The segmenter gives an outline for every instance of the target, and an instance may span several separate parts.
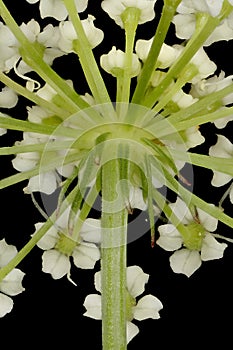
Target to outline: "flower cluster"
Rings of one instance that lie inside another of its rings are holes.
[[[139,266],[128,266],[126,272],[127,272],[126,295],[126,304],[127,326],[127,342],[131,341],[138,333],[139,331],[138,327],[132,322],[133,318],[140,321],[147,318],[158,319],[160,318],[159,311],[164,307],[158,298],[152,295],[146,295],[141,298],[136,302],[136,298],[143,293],[145,289],[145,285],[148,281],[149,275],[143,272]],[[101,294],[91,294],[86,297],[84,302],[84,306],[86,309],[85,316],[98,320],[102,320],[101,305]],[[94,279],[95,289],[101,293],[101,272],[96,272]]]
[[[160,236],[156,243],[167,251],[175,251],[170,258],[170,264],[173,271],[177,273],[182,273],[189,277],[200,267],[203,261],[205,261],[222,258],[224,251],[227,246],[225,243],[218,243],[212,234],[217,228],[218,220],[209,215],[200,209],[196,207],[196,217],[194,217],[185,203],[178,198],[176,202],[169,205],[173,212],[183,224],[185,224],[188,230],[188,234],[182,236],[178,229],[173,224],[167,224],[159,226],[158,229]]]

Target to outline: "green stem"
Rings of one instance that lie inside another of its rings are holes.
[[[2,72],[0,72],[0,81],[13,90],[18,94],[24,97],[38,105],[52,112],[63,119],[71,114],[69,113],[63,109],[55,105],[52,101],[48,101],[42,98],[36,94],[30,91],[21,85],[17,83],[10,78]]]
[[[154,247],[155,235],[155,223],[154,218],[153,199],[153,195],[152,197],[153,189],[152,179],[151,168],[151,164],[150,157],[152,156],[147,156],[146,159],[146,170],[147,184],[148,202],[148,210],[147,208],[149,218],[151,235],[151,246]]]
[[[99,193],[98,189],[97,189],[95,183],[92,188],[90,190],[87,196],[84,200],[84,203],[81,209],[79,214],[75,217],[77,217],[77,219],[74,224],[71,237],[74,241],[78,241],[79,234],[83,224],[87,217],[94,204],[95,201]]]
[[[117,100],[117,102],[126,102],[124,103],[120,103],[119,108],[119,120],[123,120],[125,115],[127,111],[127,103],[129,102],[130,96],[131,77],[132,65],[133,54],[134,42],[139,19],[140,15],[140,10],[136,8],[127,8],[122,15],[122,20],[124,24],[125,34],[125,58],[124,67],[123,78],[121,82],[122,91],[120,96],[120,100]]]
[[[229,158],[214,157],[206,155],[192,153],[190,152],[181,152],[183,151],[169,149],[169,152],[173,159],[185,161],[185,162],[201,167],[205,167],[203,168],[209,169],[231,175],[233,178],[233,157]]]
[[[190,64],[186,66],[182,72],[182,75],[178,77],[177,81],[171,87],[167,93],[162,96],[161,100],[157,103],[153,109],[154,114],[155,113],[159,113],[162,109],[172,98],[175,94],[179,92],[184,85],[198,73],[198,71],[195,66],[194,66]]]
[[[196,30],[192,37],[187,44],[182,53],[177,60],[171,67],[162,81],[147,97],[143,102],[146,106],[151,107],[157,102],[162,93],[163,93],[173,80],[173,79],[177,77],[183,69],[188,63],[203,44],[219,22],[217,18],[212,17],[206,13],[200,13],[197,19],[197,25]]]
[[[121,200],[119,201],[117,190],[117,185],[120,179],[120,160],[112,160],[105,164],[102,169],[102,196],[103,200],[102,209],[102,222],[101,271],[102,293],[102,332],[103,350],[126,350],[127,346],[126,335],[126,246],[127,218],[128,214]]]
[[[9,155],[21,153],[34,152],[38,152],[43,153],[44,151],[48,152],[55,151],[63,150],[67,149],[72,148],[72,143],[69,141],[56,141],[52,142],[40,143],[33,144],[21,145],[17,145],[9,147],[4,147],[0,148],[0,155]]]
[[[156,67],[158,57],[163,43],[164,43],[170,24],[172,20],[177,7],[180,1],[173,2],[173,4],[168,4],[165,0],[165,2],[160,19],[154,38],[152,44],[149,54],[145,62],[136,87],[134,94],[132,98],[132,103],[139,104],[141,103],[143,99],[151,77]]]
[[[205,124],[209,122],[213,122],[222,118],[225,117],[232,115],[233,109],[233,107],[227,107],[212,113],[203,113],[203,115],[197,116],[192,116],[194,117],[183,121],[172,124],[169,118],[156,125],[156,123],[148,128],[147,129],[152,133],[156,133],[156,137],[159,138],[166,138],[166,136],[173,134],[175,134],[180,131],[196,126],[201,126],[199,125]]]
[[[162,132],[169,124],[174,125],[178,124],[178,122],[189,121],[190,119],[194,119],[198,116],[208,115],[212,111],[212,107],[214,107],[216,103],[220,103],[222,106],[222,99],[233,92],[233,84],[231,84],[226,87],[218,91],[212,93],[202,98],[193,104],[172,114],[164,120],[164,118],[161,118],[161,115],[157,115],[154,119],[152,116],[152,111],[143,121],[142,127],[149,127],[151,131],[153,129],[159,131],[159,133],[163,134]]]
[[[231,116],[233,112],[233,107],[226,107],[212,113],[200,115],[201,116],[193,116],[195,117],[189,120],[179,122],[176,124],[175,125],[176,130],[179,131],[186,130],[194,126],[200,126],[200,125],[215,121],[228,116]]]
[[[189,230],[174,213],[170,207],[167,203],[166,200],[160,192],[155,188],[154,188],[152,194],[153,192],[153,197],[156,203],[161,210],[162,211],[163,211],[166,216],[167,219],[175,226],[182,236],[182,237],[186,238],[189,234]]]
[[[85,151],[79,152],[81,151],[79,151],[64,157],[65,156],[58,157],[54,159],[54,154],[49,158],[48,156],[47,162],[43,161],[43,164],[40,164],[31,170],[16,174],[0,180],[0,189],[2,189],[23,181],[28,179],[39,174],[54,170],[58,167],[67,164],[74,162],[78,162],[83,156],[85,152]]]
[[[66,127],[61,126],[57,126],[42,124],[33,123],[28,121],[20,120],[13,118],[7,116],[1,113],[0,114],[0,126],[1,128],[5,128],[10,130],[14,130],[32,132],[48,135],[54,135],[72,138],[77,138],[81,133],[80,131]]]
[[[74,2],[74,0],[63,0],[66,7],[75,30],[77,34],[78,39],[73,43],[75,49],[76,49],[80,59],[81,64],[89,86],[97,103],[106,103],[109,108],[111,101],[109,95],[100,72],[94,56],[89,42],[84,30]]]

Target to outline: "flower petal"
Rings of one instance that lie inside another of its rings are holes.
[[[231,175],[222,173],[217,171],[213,171],[213,177],[211,183],[212,186],[218,187],[222,186],[226,184],[230,181],[232,180],[232,176]]]
[[[101,293],[102,292],[101,285],[101,271],[99,271],[95,273],[94,277],[94,281],[95,289],[99,292]]]
[[[22,280],[25,274],[21,270],[14,268],[0,283],[0,289],[2,292],[11,296],[17,295],[25,290],[22,285]]]
[[[0,294],[0,317],[3,317],[4,316],[12,310],[13,306],[13,300],[9,297],[1,293]]]
[[[58,279],[69,273],[70,269],[70,262],[68,257],[58,251],[54,249],[46,251],[45,251],[42,256],[42,271],[46,273],[50,273],[54,279]]]
[[[233,205],[233,185],[231,185],[230,196],[230,200]]]
[[[175,203],[173,203],[169,204],[169,205],[173,212],[182,223],[187,224],[188,224],[193,221],[193,218],[190,211],[189,211],[188,207],[184,201],[182,201],[178,196],[177,199]]]
[[[146,318],[159,319],[160,317],[159,312],[163,307],[163,306],[159,299],[152,295],[146,295],[140,299],[135,307],[133,307],[133,314],[135,319],[139,320],[148,319]]]
[[[51,171],[49,172],[34,176],[29,180],[28,185],[25,190],[28,193],[34,192],[38,191],[47,194],[51,194],[56,190],[57,186],[57,177],[55,173],[56,172]]]
[[[197,208],[198,217],[202,226],[208,231],[210,232],[214,232],[217,228],[218,223],[218,219],[215,218],[201,209],[199,208]],[[212,208],[213,207],[215,206],[211,204]]]
[[[0,92],[0,106],[3,108],[11,108],[15,107],[18,101],[18,97],[14,90],[11,89],[7,87],[4,87]]]
[[[128,290],[132,297],[134,297],[134,298],[143,293],[145,289],[145,285],[148,281],[149,277],[149,275],[144,273],[142,269],[138,266],[129,266],[131,267],[127,267],[127,272],[126,270],[127,276],[127,286]]]
[[[209,233],[207,233],[203,240],[203,242],[201,252],[201,259],[204,261],[212,260],[222,258],[223,256],[224,251],[227,246],[228,245],[224,243],[220,243]]]
[[[212,156],[226,158],[231,158],[233,154],[233,145],[225,136],[221,135],[217,135],[218,138],[216,144],[210,147],[209,151],[209,155]]]
[[[136,325],[131,322],[127,321],[127,343],[128,343],[139,333],[139,329]]]
[[[49,17],[53,17],[58,20],[64,20],[67,16],[67,11],[63,3],[63,1],[57,0],[40,0],[40,8],[41,18]]]
[[[96,261],[100,259],[100,254],[99,250],[97,246],[91,243],[84,243],[84,242],[80,244],[74,249],[73,254],[72,254],[75,266],[76,266],[83,269],[90,269],[94,268]]]
[[[101,304],[101,296],[97,294],[89,294],[85,299],[84,304],[83,304],[87,311],[83,315],[97,320],[101,320],[102,319]]]
[[[159,246],[168,251],[173,251],[178,249],[181,248],[183,241],[182,237],[179,232],[175,227],[174,225],[170,224],[165,224],[167,225],[162,225],[158,227],[158,230],[160,234],[160,236],[158,240],[156,242]]]
[[[2,239],[0,242],[0,267],[2,267],[6,265],[10,260],[16,256],[17,252],[17,250],[15,246],[13,245],[8,245],[5,240],[6,239]]]
[[[189,250],[185,248],[175,252],[170,258],[170,263],[172,270],[176,273],[182,273],[189,277],[201,266],[201,258],[199,252],[195,250]]]
[[[140,16],[138,22],[140,24],[144,23],[148,21],[151,21],[154,17],[155,16],[154,7],[156,0],[152,0],[145,3],[145,1],[143,0],[121,0],[117,1],[113,0],[106,0],[102,1],[101,5],[104,11],[108,13],[108,14],[117,24],[123,28],[123,24],[121,16],[126,8],[128,8],[132,7],[137,8],[140,10]]]
[[[56,227],[54,226],[47,231],[47,233],[37,242],[37,246],[41,249],[45,250],[49,250],[53,248],[56,244],[58,240],[58,236]],[[40,222],[35,224],[36,232],[45,224]]]
[[[142,190],[140,188],[136,187],[131,187],[130,190],[129,197],[130,207],[132,208],[136,208],[141,210],[144,211],[147,209],[147,205],[144,200],[143,197]]]
[[[96,243],[100,243],[101,239],[101,224],[100,220],[89,218],[85,220],[82,227],[80,231],[80,235],[84,241],[89,242]]]

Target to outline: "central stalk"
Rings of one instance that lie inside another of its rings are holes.
[[[126,266],[127,222],[128,214],[121,196],[118,192],[120,187],[122,162],[122,159],[113,159],[103,165],[102,172],[102,243],[101,259],[102,303],[102,332],[103,350],[125,350],[127,347],[126,332]]]

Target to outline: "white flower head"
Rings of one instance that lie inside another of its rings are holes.
[[[110,52],[101,56],[100,61],[101,67],[106,71],[116,77],[123,74],[124,69],[125,65],[125,53],[114,46],[113,46]],[[131,77],[137,76],[139,74],[141,66],[138,58],[136,54],[133,54],[132,64],[131,73]]]
[[[24,291],[25,290],[22,285],[22,281],[25,274],[21,270],[14,268],[0,283],[0,317],[4,316],[12,310],[13,306],[13,300],[8,296],[14,296]],[[12,245],[8,245],[4,238],[0,242],[0,268],[4,266],[13,258],[14,258],[17,253],[16,247]]]
[[[182,0],[180,4],[178,6],[177,11],[180,13],[186,14],[190,13],[203,12],[209,13],[210,15],[214,17],[218,16],[222,8],[223,2],[225,0],[201,0],[203,1],[195,0]]]
[[[212,61],[211,61],[206,53],[203,48],[202,48],[197,51],[197,52],[193,57],[190,62],[195,65],[198,70],[198,74],[193,78],[192,78],[190,82],[191,82],[194,84],[203,79],[213,74],[217,68],[216,64]]]
[[[142,24],[149,21],[150,21],[155,17],[154,6],[157,0],[148,1],[142,0],[104,0],[101,4],[103,10],[107,12],[110,17],[121,27],[123,28],[124,26],[122,19],[122,15],[127,8],[135,8],[139,10],[140,12],[138,24]]]
[[[190,93],[193,97],[197,97],[200,98],[223,89],[224,88],[232,84],[233,77],[232,75],[225,77],[225,74],[222,70],[219,75],[220,76],[215,75],[209,78],[201,80],[195,84],[193,84],[191,88]],[[216,127],[221,129],[225,127],[229,121],[233,120],[233,115],[229,115],[231,116],[224,117],[214,121],[214,123]],[[233,103],[233,93],[230,93],[230,94],[222,98],[222,105],[225,106],[229,105]]]
[[[26,0],[27,2],[32,4],[36,3],[40,1],[40,13],[42,18],[48,17],[52,17],[60,21],[65,20],[68,15],[68,13],[64,4],[62,0],[30,0]],[[77,9],[77,12],[84,12],[87,7],[88,0],[75,0],[75,4]]]
[[[170,67],[175,61],[179,55],[181,51],[175,47],[163,43],[160,52],[158,56],[157,64],[158,68],[164,69]],[[149,52],[150,49],[152,45],[153,38],[152,38],[148,40],[139,39],[136,43],[135,50],[138,56],[143,62],[147,59]]]
[[[127,324],[127,342],[128,342],[139,333],[139,328],[135,324],[131,322],[133,319],[140,320],[140,321],[149,318],[156,319],[160,318],[159,312],[163,307],[163,306],[159,299],[151,295],[147,295],[136,301],[136,299],[139,295],[143,293],[145,289],[145,285],[148,281],[149,275],[144,273],[142,269],[138,266],[131,266],[127,267],[126,274],[127,283],[126,290]],[[86,309],[85,316],[98,320],[102,319],[101,306],[101,295],[97,294],[90,294],[85,298],[84,305]],[[101,273],[100,271],[95,274],[94,281],[96,290],[101,293]]]
[[[58,43],[59,48],[63,51],[67,53],[72,52],[73,50],[73,41],[78,39],[77,34],[71,21],[63,21],[65,22],[60,22],[59,27],[61,35],[61,37]],[[87,37],[91,47],[94,48],[102,42],[104,36],[103,31],[98,28],[95,27],[94,24],[95,17],[89,14],[87,19],[81,21],[83,26],[83,28]]]
[[[223,4],[223,0],[205,0],[201,1],[197,0],[182,0],[177,9],[178,14],[174,16],[173,21],[175,25],[177,37],[183,39],[190,39],[195,30],[196,26],[196,13],[208,13],[212,16],[215,17],[219,15],[221,11]],[[213,31],[208,38],[204,44],[204,46],[208,46],[215,42],[223,40],[231,40],[233,37],[232,14],[231,12],[228,17],[221,22]],[[227,0],[232,6],[232,0]]]
[[[177,106],[181,109],[189,107],[189,106],[198,101],[198,99],[193,97],[191,94],[189,94],[185,93],[181,88],[172,98],[172,101],[177,104]]]
[[[68,232],[68,223],[70,208],[67,208],[65,212],[59,217],[55,223],[47,232],[41,240],[37,244],[39,248],[45,250],[42,256],[42,271],[51,274],[54,279],[62,278],[65,275],[70,276],[70,272],[71,266],[70,257],[72,257],[75,266],[84,269],[93,269],[96,262],[100,257],[99,249],[94,243],[100,243],[100,224],[99,220],[91,219],[87,219],[84,223],[81,229],[78,241],[74,241]],[[38,223],[35,225],[36,231],[42,227],[44,223]]]
[[[199,208],[196,208],[197,218],[194,218],[188,207],[179,197],[176,202],[169,205],[173,212],[177,217],[187,228],[186,237],[182,236],[175,226],[171,224],[159,225],[158,230],[160,234],[157,244],[167,251],[175,251],[170,258],[170,264],[173,271],[177,273],[182,273],[189,277],[200,267],[203,261],[205,261],[222,258],[224,251],[227,246],[225,243],[220,243],[209,233],[216,230],[218,222],[219,221]]]

